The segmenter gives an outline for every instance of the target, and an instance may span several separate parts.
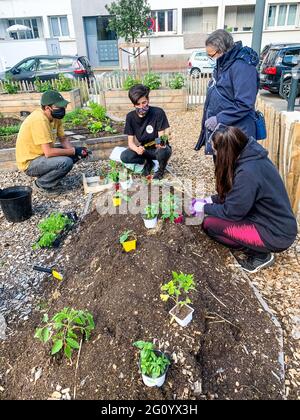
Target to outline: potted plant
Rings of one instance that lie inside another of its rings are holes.
[[[157,225],[158,221],[159,207],[159,205],[155,203],[153,204],[147,205],[144,210],[143,218],[145,226],[148,229],[154,229]]]
[[[126,170],[124,170],[120,172],[119,177],[121,187],[123,190],[127,190],[130,189],[133,183],[133,180],[131,175],[128,175],[128,171]]]
[[[166,377],[167,371],[170,364],[170,360],[161,351],[155,350],[154,344],[150,342],[139,341],[132,344],[140,350],[140,362],[139,364],[144,384],[149,387],[160,387],[164,384]]]
[[[123,248],[127,253],[132,251],[136,250],[136,247],[137,241],[135,233],[131,230],[123,232],[119,239],[120,243],[122,244]]]
[[[172,224],[176,221],[178,222],[176,223],[181,223],[180,215],[179,210],[179,201],[178,197],[170,193],[163,197],[163,199],[161,204],[162,216],[162,220],[169,220]]]
[[[182,273],[172,272],[173,279],[168,283],[162,286],[160,290],[164,293],[161,295],[161,299],[166,303],[170,298],[175,302],[175,306],[171,310],[169,313],[172,315],[172,321],[174,318],[180,326],[185,327],[191,322],[193,315],[194,309],[188,305],[192,303],[188,296],[191,291],[195,290],[195,285],[194,276],[191,274],[186,274]],[[182,297],[185,296],[185,299]]]

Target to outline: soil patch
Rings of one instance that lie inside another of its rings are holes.
[[[160,223],[159,228],[153,232],[146,231],[141,216],[99,216],[96,211],[85,218],[78,231],[72,234],[71,242],[64,244],[61,260],[64,264],[65,280],[59,284],[50,279],[44,292],[43,302],[50,316],[66,306],[88,310],[94,315],[96,326],[91,341],[83,344],[76,383],[78,399],[130,399],[162,400],[185,399],[281,399],[282,385],[279,380],[278,345],[275,329],[269,318],[260,307],[247,282],[223,264],[229,252],[222,247],[217,246],[196,227]],[[49,357],[49,349],[33,338],[35,328],[41,323],[42,311],[37,311],[26,324],[21,325],[17,333],[2,345],[0,352],[0,385],[4,390],[0,395],[1,399],[48,399],[58,386],[74,390],[75,383],[76,355],[71,366],[65,359],[54,359]],[[160,285],[170,280],[172,271],[194,274],[198,291],[193,295],[194,319],[187,329],[182,329],[175,322],[171,324],[168,312],[174,305],[160,301]],[[157,342],[158,348],[166,352],[172,360],[165,385],[160,389],[150,389],[143,385],[138,369],[138,352],[131,344],[137,340],[153,341]],[[138,238],[137,252],[126,254],[118,242],[121,232],[134,228]],[[42,375],[35,381],[33,372],[42,367]]]
[[[76,135],[81,135],[85,136],[90,139],[92,138],[107,137],[114,135],[123,134],[124,134],[124,124],[122,123],[115,123],[115,122],[111,124],[112,129],[117,131],[114,133],[107,132],[104,130],[100,131],[96,133],[91,133],[89,129],[87,127],[81,126],[72,127],[68,125],[65,129],[65,130],[73,132]]]
[[[15,147],[17,136],[17,134],[12,134],[14,135],[10,135],[4,136],[5,135],[0,136],[0,149],[8,148],[12,148]],[[20,125],[22,121],[18,119],[9,117],[2,117],[4,118],[0,118],[0,127],[6,127]]]

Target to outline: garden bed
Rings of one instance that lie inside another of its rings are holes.
[[[43,311],[36,311],[30,320],[8,341],[4,343],[0,351],[0,385],[4,390],[0,397],[4,399],[48,399],[58,387],[69,388],[72,396],[75,382],[76,356],[72,366],[63,359],[49,359],[49,349],[33,338],[35,329],[40,323],[45,310],[52,315],[66,306],[87,310],[93,314],[96,326],[90,342],[83,344],[76,381],[78,399],[149,399],[153,400],[196,399],[281,399],[282,385],[275,376],[279,375],[278,356],[278,344],[273,325],[268,317],[261,309],[248,284],[230,270],[224,268],[224,260],[229,253],[224,248],[217,246],[196,228],[184,226],[165,224],[153,233],[147,233],[140,216],[99,216],[95,211],[85,219],[79,231],[72,236],[72,250],[65,244],[61,257],[64,263],[65,278],[62,283],[47,282],[43,300]],[[194,318],[189,327],[183,330],[174,322],[171,326],[168,311],[172,307],[160,300],[160,285],[169,279],[173,270],[195,274],[197,292],[193,295]],[[172,359],[166,383],[162,389],[147,389],[142,383],[138,369],[138,353],[131,344],[137,340],[154,340]],[[132,225],[138,237],[138,249],[134,254],[124,254],[118,241],[119,234]],[[41,368],[41,376],[34,381],[34,372]]]
[[[20,119],[9,117],[0,117],[0,149],[9,148],[15,147],[15,144],[17,136],[18,128],[20,125],[22,121]]]

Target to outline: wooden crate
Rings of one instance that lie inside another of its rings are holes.
[[[107,191],[113,188],[113,183],[106,183],[106,178],[104,177],[99,176],[93,177],[86,177],[85,174],[81,174],[83,175],[83,182],[84,192],[85,194],[96,193]]]
[[[187,93],[186,89],[161,89],[157,90],[150,91],[150,105],[163,108],[166,112],[173,111],[178,111],[178,112],[187,110]],[[103,104],[106,108],[108,112],[122,112],[126,114],[132,110],[133,110],[133,106],[128,96],[128,92],[120,89],[106,91],[102,97]]]
[[[6,94],[4,93],[0,94],[0,114],[13,114],[18,115],[21,111],[32,112],[36,109],[40,107],[40,102],[42,94],[34,92],[23,92],[25,93],[11,94]],[[63,97],[70,102],[67,108],[67,112],[72,111],[77,108],[81,108],[82,104],[80,89],[76,88],[71,91],[67,92],[61,92]]]

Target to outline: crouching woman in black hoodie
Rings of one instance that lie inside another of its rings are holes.
[[[213,135],[211,141],[216,160],[215,176],[218,195],[211,197],[212,204],[205,204],[204,209],[205,218],[203,224],[204,231],[215,240],[231,248],[244,250],[247,258],[239,260],[241,266],[246,272],[254,273],[273,264],[274,260],[272,253],[283,252],[293,244],[297,235],[297,225],[284,184],[277,170],[268,157],[268,152],[252,138],[248,139],[242,131],[237,128],[222,126]]]

